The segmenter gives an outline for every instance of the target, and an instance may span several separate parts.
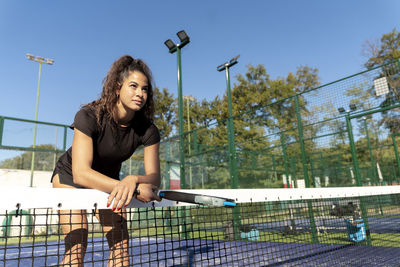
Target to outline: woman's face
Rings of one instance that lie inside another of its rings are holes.
[[[138,71],[132,71],[129,75],[124,81],[120,89],[117,93],[119,93],[119,105],[122,105],[122,107],[130,111],[139,111],[145,104],[147,100],[148,94],[148,81],[146,76],[142,73]]]

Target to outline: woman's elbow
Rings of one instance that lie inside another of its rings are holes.
[[[76,184],[81,185],[83,182],[85,174],[85,171],[79,168],[72,168],[72,172],[73,182]]]

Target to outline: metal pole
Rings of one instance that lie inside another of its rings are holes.
[[[227,88],[228,106],[228,111],[229,115],[228,122],[228,140],[229,158],[230,178],[231,188],[233,189],[237,189],[238,187],[238,177],[237,170],[236,151],[235,145],[234,128],[233,118],[232,105],[232,100],[230,82],[230,77],[229,66],[225,67],[226,77]]]
[[[307,163],[307,157],[305,149],[305,145],[303,131],[303,127],[301,119],[300,110],[300,105],[298,97],[296,94],[295,98],[295,102],[296,114],[298,126],[299,141],[301,153],[301,157],[303,168],[303,173],[306,187],[309,188],[311,187],[311,183],[309,177]]]
[[[183,106],[182,85],[182,79],[181,74],[182,76],[181,59],[181,50],[178,45],[176,48],[177,50],[177,68],[178,90],[178,109],[179,125],[180,157],[180,181],[181,189],[186,189],[185,172],[185,166],[184,145],[184,132],[183,111]]]
[[[165,165],[166,163],[165,171],[166,179],[165,183],[165,187],[166,189],[170,189],[170,165],[169,160],[170,160],[169,156],[170,152],[170,144],[168,140],[166,143],[165,141]]]
[[[400,134],[392,134],[392,138],[394,149],[396,160],[397,165],[399,173],[400,176],[400,160],[399,153],[397,147],[396,136],[400,135]]]
[[[353,163],[354,170],[355,174],[356,184],[358,186],[362,186],[361,178],[357,157],[357,151],[356,151],[351,121],[349,113],[347,113],[345,117],[346,121],[346,125],[348,133]],[[365,205],[364,197],[360,197],[360,207],[364,223],[367,230],[367,244],[371,246],[371,237],[369,233],[369,226],[367,213],[367,209]]]
[[[289,174],[288,160],[287,155],[286,144],[285,137],[283,132],[281,132],[281,137],[280,135],[283,156],[284,164],[285,173],[286,177],[286,183],[288,187],[289,189],[291,185],[290,183]]]
[[[373,172],[374,179],[375,185],[378,185],[379,183],[379,181],[377,173],[375,161],[373,156],[372,147],[371,145],[369,133],[366,120],[368,118],[364,117],[363,118],[364,124],[364,128],[366,132],[367,143],[369,151],[371,164],[371,168]]]
[[[53,165],[53,169],[55,168],[57,157],[57,142],[58,132],[58,128],[56,128],[55,140],[54,151]]]
[[[305,181],[306,188],[310,188],[311,184],[309,179],[307,163],[307,157],[305,149],[305,145],[303,135],[303,128],[301,118],[300,109],[300,105],[298,97],[296,94],[295,99],[295,104],[298,130],[299,136],[299,140],[301,152],[301,156],[303,171],[303,173]],[[312,201],[308,199],[307,203],[310,222],[312,241],[314,243],[319,243],[317,231],[314,214],[313,209]]]
[[[188,97],[186,98],[187,102],[187,109],[188,127],[188,141],[189,147],[188,145],[189,159],[189,175],[190,185],[190,189],[192,189],[192,173],[191,158],[191,135],[190,116],[190,112],[189,105],[190,97]]]
[[[4,117],[0,117],[0,146],[2,146],[3,128],[4,130]]]
[[[39,100],[40,88],[41,74],[41,70],[42,62],[39,62],[39,72],[38,83],[36,99],[36,103],[35,120],[34,133],[33,144],[32,148],[33,148],[32,154],[31,167],[30,186],[31,188],[33,185],[34,168],[35,154],[36,141],[37,133],[37,123],[36,123],[38,119],[38,110]]]
[[[350,144],[350,147],[353,161],[354,173],[357,187],[358,186],[362,186],[361,175],[360,176],[359,166],[357,158],[357,152],[355,146],[354,138],[350,118],[348,114],[347,113],[345,117],[346,121],[346,124],[348,132]]]

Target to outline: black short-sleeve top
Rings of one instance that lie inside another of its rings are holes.
[[[93,142],[93,153],[92,168],[97,171],[105,175],[118,180],[122,162],[130,158],[138,146],[149,146],[160,142],[160,138],[159,131],[154,124],[143,119],[139,120],[134,118],[130,126],[126,127],[117,126],[113,128],[110,124],[105,123],[101,126],[97,124],[95,109],[86,106],[79,110],[76,115],[73,123],[70,128],[77,129],[86,135],[92,138]],[[56,165],[53,175],[59,174],[60,183],[71,185],[79,188],[83,187],[73,183],[72,172],[72,147],[61,156]]]

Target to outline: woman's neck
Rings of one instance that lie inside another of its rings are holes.
[[[129,126],[135,115],[135,112],[133,111],[128,111],[119,107],[118,106],[117,113],[117,123],[121,126]]]

